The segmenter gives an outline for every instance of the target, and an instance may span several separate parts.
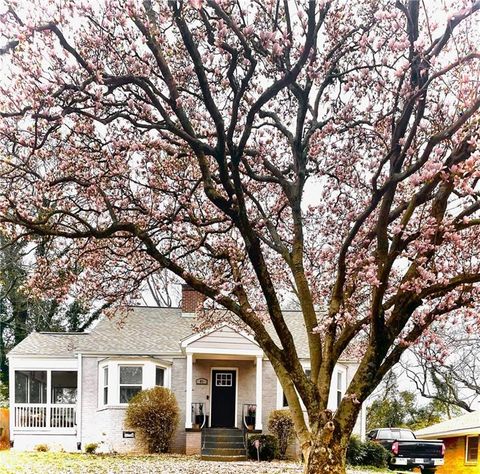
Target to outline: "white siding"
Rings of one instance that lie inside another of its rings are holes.
[[[236,332],[230,327],[225,326],[204,336],[191,343],[188,345],[189,351],[193,351],[196,349],[207,349],[224,350],[228,349],[233,355],[245,350],[257,350],[260,348],[256,344],[237,332]]]

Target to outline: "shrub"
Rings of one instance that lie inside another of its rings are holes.
[[[171,441],[179,420],[179,409],[175,396],[169,389],[162,387],[156,387],[140,392],[131,399],[126,411],[125,424],[129,429],[134,429],[138,431],[138,439],[145,447],[149,453],[163,453],[168,451]]]
[[[352,436],[349,441],[346,455],[347,463],[353,466],[361,465],[363,461],[363,444],[359,437],[355,436]]]
[[[378,443],[371,441],[365,442],[363,447],[364,453],[363,461],[364,465],[379,467],[387,467],[390,455],[388,451],[384,447]]]
[[[248,437],[248,454],[250,459],[257,460],[257,450],[255,446],[255,440],[258,440],[260,444],[259,447],[259,455],[260,461],[270,461],[277,457],[278,453],[278,443],[276,437],[272,435],[253,435]]]
[[[357,437],[353,436],[350,439],[346,456],[348,464],[355,466],[359,465],[366,466],[372,466],[382,468],[387,467],[390,454],[384,447],[377,443],[371,441],[363,442]]]
[[[35,451],[40,452],[48,452],[49,450],[49,446],[46,444],[39,444],[34,447]]]
[[[85,452],[88,454],[95,454],[96,451],[99,445],[98,443],[89,443],[85,445]]]
[[[285,459],[286,452],[289,444],[294,436],[294,423],[289,409],[282,410],[276,410],[272,411],[269,417],[268,426],[269,431],[275,435],[278,441],[279,456],[281,459]]]

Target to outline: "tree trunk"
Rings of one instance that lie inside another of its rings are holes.
[[[315,436],[312,436],[310,445],[303,450],[304,462],[304,474],[346,474],[346,443],[337,437],[319,434]]]

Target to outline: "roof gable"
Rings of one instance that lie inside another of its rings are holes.
[[[182,348],[192,350],[207,350],[211,349],[224,350],[229,350],[233,353],[239,353],[246,350],[258,351],[259,347],[252,336],[243,331],[228,324],[214,327],[205,332],[195,334],[191,334],[188,338],[184,339],[181,344]]]

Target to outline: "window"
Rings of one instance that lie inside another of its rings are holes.
[[[232,381],[232,373],[227,373],[219,372],[217,373],[216,374],[216,386],[218,386],[231,387],[233,382]]]
[[[466,441],[466,463],[477,463],[478,459],[479,436],[467,436]]]
[[[416,439],[414,433],[408,430],[400,430],[400,438],[404,440],[414,440]]]
[[[119,403],[128,403],[132,397],[142,390],[142,366],[120,366],[120,382]]]
[[[282,403],[281,408],[288,408],[288,401],[279,381],[277,380],[277,390],[281,390],[281,397]],[[304,371],[306,376],[310,379],[311,377],[311,369],[309,368],[305,368]],[[280,392],[277,392],[277,406],[279,402],[278,393]]]
[[[343,397],[343,376],[342,372],[338,371],[337,374],[337,393],[336,391],[337,397],[336,395],[337,409],[340,405],[341,401]]]
[[[103,370],[103,404],[106,405],[108,404],[108,366],[105,366]]]
[[[155,385],[158,386],[164,386],[165,374],[165,369],[160,367],[156,367],[155,380]]]
[[[47,393],[47,371],[15,371],[15,403],[21,403],[44,404],[46,403]]]

